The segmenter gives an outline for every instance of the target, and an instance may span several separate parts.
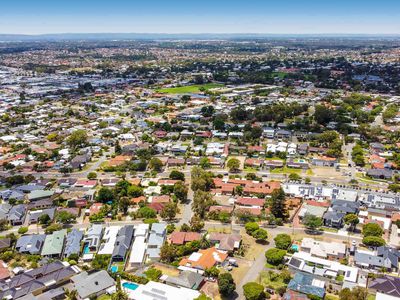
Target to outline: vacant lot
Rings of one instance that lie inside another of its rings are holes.
[[[211,84],[196,85],[168,88],[158,89],[157,92],[161,93],[176,94],[195,93],[197,93],[201,91],[201,89],[208,90],[214,88],[221,87],[224,85],[209,83]]]

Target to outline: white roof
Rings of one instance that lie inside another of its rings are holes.
[[[115,243],[120,226],[109,226],[111,227],[106,227],[104,231],[103,238],[101,239],[105,240],[101,245],[99,249],[98,254],[112,254],[113,252]]]
[[[400,298],[398,297],[388,295],[378,292],[376,294],[376,298],[374,299],[379,300],[399,300]]]
[[[302,241],[301,247],[304,248],[310,249],[310,254],[316,256],[325,258],[331,255],[337,256],[341,254],[345,255],[346,251],[346,245],[342,243],[334,242],[329,242],[317,241],[312,238],[304,238]]]
[[[139,237],[136,237],[132,246],[131,252],[130,254],[129,263],[138,264],[139,264],[143,263],[147,245],[145,242],[145,237],[137,236]]]
[[[200,294],[198,291],[186,288],[180,287],[176,287],[157,282],[151,281],[144,285],[140,285],[134,290],[124,290],[129,293],[129,297],[132,299],[148,300],[161,299],[188,300],[192,300],[200,296]]]
[[[331,271],[335,272],[342,271],[344,274],[344,281],[355,282],[357,282],[358,274],[359,269],[358,268],[345,265],[341,264],[340,263],[336,261],[332,261],[324,259],[311,256],[311,254],[305,252],[299,251],[301,252],[294,253],[293,256],[294,257],[299,260],[307,262],[310,262],[318,265],[322,265],[327,271]]]

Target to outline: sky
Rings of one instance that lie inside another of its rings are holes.
[[[400,34],[400,0],[232,0],[76,0],[0,0],[0,34],[87,33],[254,33],[277,34]]]

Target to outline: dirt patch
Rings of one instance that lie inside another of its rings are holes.
[[[209,297],[210,297],[215,300],[220,300],[221,298],[218,289],[218,284],[215,282],[206,282],[202,287],[200,291],[207,295]]]

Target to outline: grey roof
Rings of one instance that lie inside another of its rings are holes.
[[[335,222],[340,222],[344,219],[342,218],[346,215],[344,213],[340,213],[333,211],[328,211],[324,214],[323,218],[324,220],[329,221],[329,220]]]
[[[80,245],[81,241],[83,238],[83,232],[77,229],[73,229],[67,236],[66,238],[66,242],[64,252],[64,257],[68,257],[72,254],[79,254],[81,246]]]
[[[134,227],[133,225],[129,225],[121,228],[118,233],[112,255],[113,260],[114,259],[123,259],[125,258],[128,251],[132,242],[133,235],[134,231]]]
[[[16,247],[17,252],[35,254],[40,254],[41,249],[44,243],[46,236],[45,234],[34,234],[30,235],[25,235],[21,237],[17,240]]]
[[[71,278],[72,281],[81,299],[84,299],[107,289],[115,285],[114,279],[110,277],[106,270],[102,270],[95,273],[89,275],[87,272],[83,272]]]
[[[156,234],[152,233],[150,233],[148,243],[149,246],[154,246],[161,247],[163,245],[164,241],[165,240],[163,236],[160,236]]]
[[[156,259],[160,258],[160,248],[147,248],[146,253],[150,259]]]
[[[6,203],[2,203],[1,205],[0,203],[0,220],[8,219],[7,218],[8,214],[12,206],[10,204]]]
[[[204,278],[202,275],[195,272],[188,271],[184,271],[179,274],[179,276],[168,276],[165,280],[166,283],[183,287],[191,289],[195,289],[197,290],[201,284],[203,282]]]
[[[398,251],[393,249],[391,250],[387,247],[379,247],[375,253],[371,253],[363,251],[355,251],[354,259],[357,264],[375,267],[395,268],[398,269],[398,261],[399,257],[398,255]]]
[[[17,221],[21,221],[24,217],[26,212],[26,205],[22,204],[18,205],[16,205],[11,208],[8,214],[8,220],[13,222]]]
[[[24,199],[25,196],[23,192],[22,191],[7,189],[9,190],[0,191],[0,198],[1,198],[8,201],[10,199],[20,200]]]
[[[166,228],[167,224],[165,223],[153,223],[151,227],[151,232],[153,232],[160,235],[165,235],[166,231]]]
[[[209,236],[209,240],[212,241],[217,242],[219,243],[218,248],[218,249],[228,251],[232,251],[235,249],[235,245],[240,242],[242,238],[240,234],[233,234],[215,233],[211,233]]]
[[[25,184],[27,185],[23,185],[16,187],[16,190],[18,190],[22,192],[28,193],[29,192],[40,190],[44,190],[45,188],[45,186],[32,184]]]
[[[398,298],[400,298],[400,278],[384,275],[382,277],[374,278],[369,286],[370,289],[373,289],[378,291],[384,294],[392,296]]]
[[[29,213],[29,217],[28,218],[30,223],[35,222],[37,222],[40,217],[47,214],[50,218],[52,221],[54,218],[56,208],[49,208],[47,209],[30,211]]]
[[[72,276],[78,273],[79,269],[63,262],[57,261],[54,262],[35,269],[33,269],[13,277],[9,280],[4,280],[0,281],[0,299],[18,299],[25,296],[39,291],[53,284],[57,284],[65,281]]]
[[[86,233],[84,241],[86,242],[84,243],[88,243],[89,247],[96,247],[96,248],[100,245],[102,233],[103,231],[103,226],[100,224],[93,224],[88,230]]]

